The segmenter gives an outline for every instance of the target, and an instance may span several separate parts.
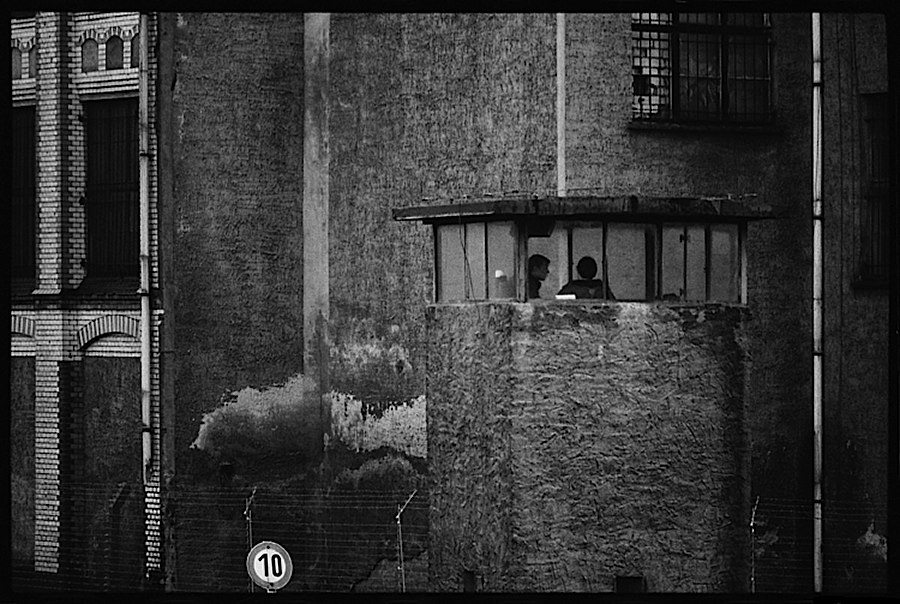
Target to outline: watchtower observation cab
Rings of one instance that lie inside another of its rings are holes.
[[[434,227],[434,302],[505,300],[540,302],[551,300],[640,301],[746,303],[746,266],[745,245],[748,221],[772,216],[769,208],[749,198],[717,197],[702,198],[620,197],[581,197],[509,198],[394,209],[395,220],[419,220]],[[532,269],[537,264],[547,265],[548,271],[537,288]],[[579,283],[593,284],[598,287],[574,287]]]

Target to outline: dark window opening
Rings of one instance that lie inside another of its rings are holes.
[[[14,47],[11,51],[11,78],[13,80],[22,78],[22,54],[20,50]]]
[[[105,48],[105,56],[106,60],[105,67],[108,70],[112,70],[121,69],[123,66],[123,54],[124,50],[123,46],[123,42],[121,38],[117,36],[112,36],[106,41]]]
[[[130,42],[130,51],[131,55],[130,60],[130,67],[135,68],[139,67],[140,58],[139,35],[135,34],[132,38]]]
[[[35,110],[33,106],[13,108],[12,116],[11,231],[11,276],[15,279],[33,279],[35,275],[36,213],[36,159],[35,136]]]
[[[137,277],[139,265],[139,183],[138,138],[138,104],[135,98],[87,102],[85,108],[87,151],[87,176],[86,199],[87,229],[87,276],[92,277]]]
[[[86,39],[81,47],[82,59],[82,72],[91,72],[99,70],[98,55],[98,43],[92,39]]]
[[[888,219],[889,187],[888,183],[890,166],[889,157],[888,98],[886,93],[862,95],[863,125],[863,156],[864,166],[862,188],[862,205],[860,213],[860,281],[870,284],[887,284],[888,270],[889,238]]]
[[[770,32],[768,15],[762,14],[719,13],[632,13],[633,119],[638,120],[756,124],[770,122],[772,117],[770,69]]]
[[[468,570],[463,570],[462,572],[463,592],[473,592],[477,591],[476,584],[476,577],[474,571]]]
[[[645,593],[647,590],[645,578],[642,576],[615,576],[615,592],[620,593]]]
[[[35,45],[28,51],[28,77],[32,78],[36,77],[37,73],[37,49]]]

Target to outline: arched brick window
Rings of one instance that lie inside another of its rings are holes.
[[[140,55],[140,47],[139,42],[140,38],[138,34],[135,34],[132,38],[130,42],[131,48],[131,52],[130,65],[133,69],[139,67]]]
[[[86,73],[96,71],[98,70],[98,43],[92,39],[86,39],[82,45],[82,71]]]
[[[35,45],[28,51],[28,77],[32,78],[36,77],[37,67],[37,49]]]
[[[123,42],[121,38],[117,36],[111,36],[106,42],[105,46],[106,60],[106,69],[109,70],[121,69],[123,66]]]
[[[22,60],[21,51],[14,47],[11,51],[11,56],[12,62],[11,69],[12,67],[11,78],[14,79],[18,79],[22,77]]]

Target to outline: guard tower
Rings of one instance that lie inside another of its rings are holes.
[[[749,444],[745,421],[743,323],[748,320],[745,245],[748,221],[770,217],[769,209],[748,199],[683,199],[620,197],[554,198],[502,199],[394,210],[395,220],[420,220],[434,229],[434,303],[428,306],[428,458],[431,489],[430,588],[435,590],[538,591],[746,591],[749,579]],[[591,255],[608,290],[591,299],[556,294],[575,274],[578,260]],[[538,253],[551,261],[537,300],[528,296],[528,259]]]

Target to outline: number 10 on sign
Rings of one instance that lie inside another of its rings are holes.
[[[292,572],[292,562],[290,556],[284,548],[276,543],[269,541],[263,541],[254,546],[249,552],[246,563],[248,573],[255,584],[271,592],[275,591],[283,587],[290,580]]]

